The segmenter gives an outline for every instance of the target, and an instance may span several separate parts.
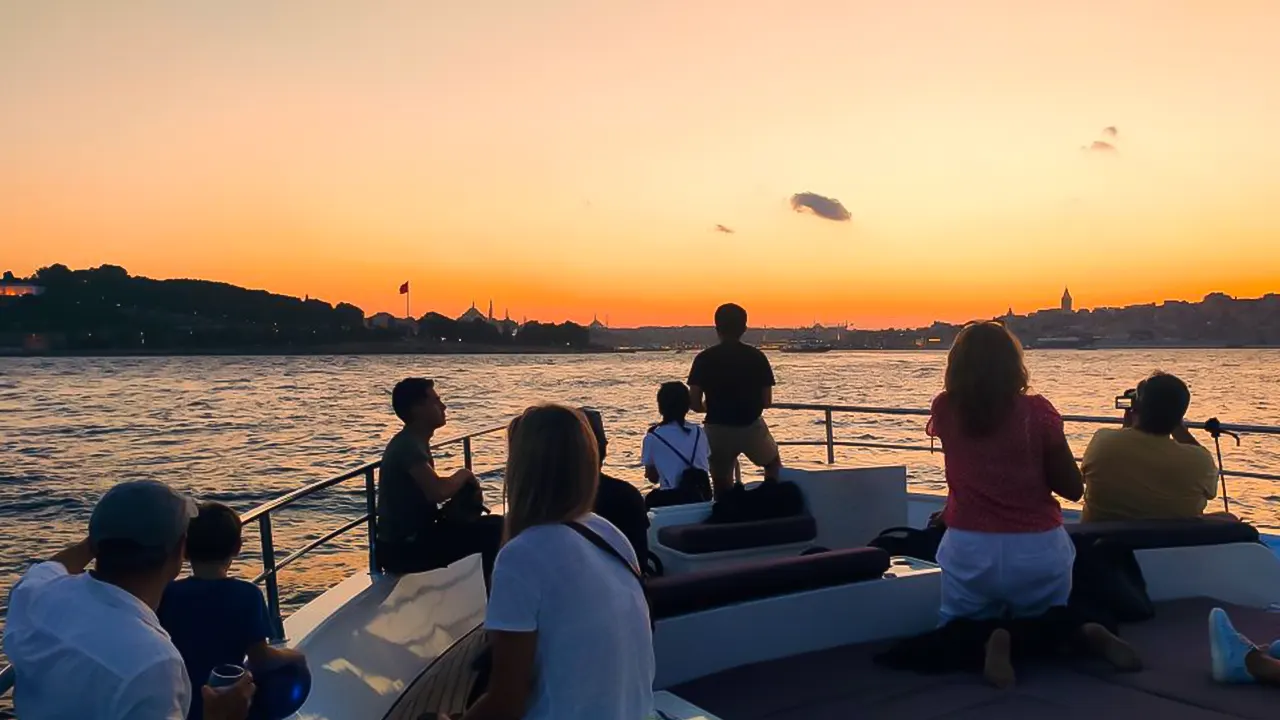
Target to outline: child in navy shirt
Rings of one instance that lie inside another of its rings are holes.
[[[189,720],[200,720],[203,716],[201,689],[215,666],[226,664],[242,665],[258,669],[268,669],[292,662],[305,662],[300,652],[268,646],[272,622],[260,590],[250,582],[228,577],[229,568],[241,549],[241,525],[239,515],[222,503],[201,503],[198,516],[189,523],[185,552],[192,568],[192,576],[172,582],[166,588],[157,615],[184,660],[193,689]]]

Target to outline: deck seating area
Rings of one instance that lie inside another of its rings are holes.
[[[1150,718],[1165,720],[1224,720],[1228,718],[1274,719],[1280,712],[1280,689],[1255,686],[1221,686],[1210,680],[1206,615],[1215,604],[1226,608],[1239,630],[1260,643],[1280,638],[1280,614],[1232,606],[1200,598],[1158,604],[1155,620],[1124,626],[1121,635],[1138,648],[1147,667],[1142,672],[1122,675],[1094,660],[1069,660],[1063,665],[1034,665],[1019,668],[1018,687],[1005,692],[986,686],[978,676],[958,674],[930,676],[881,668],[871,658],[892,643],[851,645],[733,669],[667,689],[725,720],[832,720],[850,718],[909,718],[919,720],[1088,718],[1092,720]]]

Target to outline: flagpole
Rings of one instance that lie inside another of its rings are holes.
[[[406,319],[411,319],[410,306],[410,289],[406,287],[406,294],[405,292],[406,302]]]

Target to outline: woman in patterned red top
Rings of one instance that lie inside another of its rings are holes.
[[[942,570],[941,616],[944,624],[957,619],[982,620],[1037,618],[1053,608],[1066,607],[1071,588],[1074,547],[1062,524],[1061,509],[1053,494],[1075,501],[1083,495],[1082,477],[1066,439],[1061,416],[1047,399],[1029,392],[1029,378],[1019,341],[1000,323],[986,322],[967,325],[959,334],[948,356],[944,392],[934,400],[927,433],[942,440],[948,493],[943,519],[947,529],[936,555]],[[988,678],[1000,686],[1014,682],[1009,657],[1010,636],[1005,629],[994,630],[986,646]],[[1121,642],[1100,626],[1089,625],[1085,631],[1102,643]],[[1107,644],[1099,650],[1116,649]]]

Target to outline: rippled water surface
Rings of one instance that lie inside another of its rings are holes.
[[[0,359],[0,585],[3,595],[27,563],[81,537],[94,500],[115,481],[152,477],[244,511],[289,489],[336,474],[376,458],[396,427],[387,392],[396,379],[410,374],[434,377],[449,407],[449,424],[437,437],[446,438],[499,424],[532,402],[555,401],[594,406],[603,412],[610,436],[608,464],[612,473],[641,485],[640,436],[656,416],[654,397],[659,382],[685,377],[692,354],[644,353],[628,355],[536,356],[406,356]],[[1158,351],[1041,351],[1028,354],[1034,385],[1064,413],[1113,414],[1113,397],[1156,367],[1179,374],[1193,387],[1192,418],[1280,425],[1280,350],[1162,350]],[[771,355],[779,382],[776,401],[925,408],[939,388],[945,356],[940,353],[834,353]],[[275,525],[275,545],[285,553],[359,515],[363,509],[362,482],[357,480],[282,511]],[[365,536],[361,528],[281,572],[285,604],[294,607],[362,566]],[[836,415],[837,440],[925,443],[923,417]],[[941,491],[940,455],[840,447],[836,460],[842,464],[907,463],[911,482],[922,489]],[[1232,509],[1264,527],[1280,530],[1280,487],[1266,481],[1229,479]],[[1223,446],[1227,468],[1280,473],[1280,438],[1247,436],[1239,449]],[[820,412],[774,411],[767,416],[780,440],[821,440],[824,434]],[[492,481],[502,461],[503,439],[499,432],[475,441],[476,466]],[[246,551],[236,570],[244,576],[257,573],[258,533],[248,530]],[[793,464],[824,460],[823,448],[785,447],[784,460]],[[1082,452],[1093,427],[1068,424],[1074,450]],[[441,467],[462,463],[460,446],[438,452]],[[500,503],[497,481],[487,487],[491,502]]]

